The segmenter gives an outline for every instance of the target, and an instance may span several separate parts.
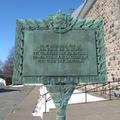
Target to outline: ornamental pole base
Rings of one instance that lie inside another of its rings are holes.
[[[56,109],[56,114],[57,112],[56,116],[56,120],[66,120],[66,108],[69,100],[71,96],[72,95],[75,88],[75,86],[70,84],[66,85],[68,84],[64,85],[60,85],[62,84],[58,85],[46,85],[46,87],[51,96],[52,99],[55,105]]]

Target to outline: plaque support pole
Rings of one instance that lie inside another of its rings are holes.
[[[65,84],[67,85],[47,85],[46,87],[51,96],[52,99],[55,105],[56,109],[56,120],[66,120],[66,108],[68,104],[68,102],[71,96],[72,95],[75,88],[75,86],[73,85],[69,85]]]

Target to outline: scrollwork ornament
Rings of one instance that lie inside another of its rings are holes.
[[[72,28],[76,21],[69,15],[67,15],[61,12],[59,12],[54,15],[49,16],[47,22],[49,30],[50,29],[54,30],[55,32],[62,33],[67,32],[72,29]]]

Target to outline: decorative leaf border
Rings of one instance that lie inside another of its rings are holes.
[[[99,19],[95,20],[88,20],[82,19],[76,20],[78,19],[74,19],[69,15],[67,15],[61,12],[58,13],[54,15],[50,16],[49,16],[47,20],[17,20],[16,36],[15,49],[16,49],[14,63],[13,83],[14,84],[33,83],[33,79],[35,83],[54,84],[58,84],[59,82],[64,83],[80,83],[99,82],[105,82],[107,79],[106,68],[105,51],[103,25],[103,20]],[[32,31],[37,30],[51,30],[58,33],[62,33],[60,34],[67,32],[71,30],[77,30],[75,29],[80,30],[95,30],[96,43],[97,49],[97,53],[98,71],[98,75],[96,76],[60,76],[57,77],[53,76],[38,76],[34,77],[32,76],[24,77],[22,76],[23,66],[24,40],[24,30]]]

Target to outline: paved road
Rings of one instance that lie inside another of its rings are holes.
[[[17,104],[21,103],[25,97],[25,96],[29,94],[30,92],[34,87],[32,86],[25,86],[23,87],[16,88],[10,87],[5,88],[7,89],[0,89],[0,120],[4,120],[5,117],[8,113],[13,111]]]
[[[4,120],[40,120],[40,117],[34,117],[32,116],[32,112],[33,112],[37,103],[37,102],[39,95],[39,86],[37,86],[33,89],[32,90],[24,99],[25,100],[21,100],[23,101],[15,107],[14,111],[10,112],[5,118]]]

